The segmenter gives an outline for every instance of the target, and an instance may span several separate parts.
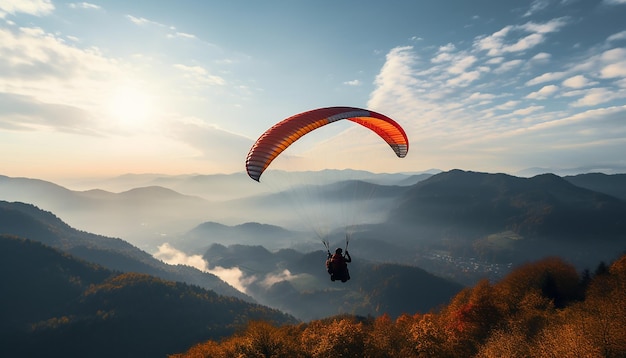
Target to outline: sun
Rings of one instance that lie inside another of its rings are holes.
[[[130,86],[118,87],[114,91],[109,104],[109,111],[114,121],[117,121],[122,127],[136,127],[144,124],[150,120],[154,113],[154,102],[149,93],[138,88]]]

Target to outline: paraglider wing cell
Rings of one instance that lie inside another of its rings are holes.
[[[259,137],[248,153],[246,161],[246,169],[249,176],[258,182],[262,174],[276,157],[297,140],[306,134],[325,125],[341,120],[346,119],[359,124],[373,131],[389,144],[399,158],[404,158],[408,151],[408,139],[405,132],[400,125],[390,118],[378,113],[364,109],[349,107],[327,107],[313,110],[294,115],[274,125]]]

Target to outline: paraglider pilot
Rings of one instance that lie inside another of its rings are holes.
[[[351,258],[347,250],[345,251],[345,255],[341,254],[343,250],[341,248],[337,248],[332,256],[330,252],[328,252],[328,257],[326,261],[327,270],[330,275],[331,281],[341,280],[341,282],[347,282],[350,278],[347,263],[351,263]]]

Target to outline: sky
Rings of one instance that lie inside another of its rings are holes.
[[[274,163],[276,168],[292,169],[353,168],[379,172],[418,172],[434,168],[514,173],[530,168],[578,168],[626,172],[626,0],[535,0],[523,1],[473,0],[371,1],[367,0],[171,1],[160,0],[106,1],[0,0],[0,175],[54,180],[115,176],[127,173],[196,174],[231,173],[245,170],[245,156],[256,139],[272,125],[292,115],[319,107],[350,106],[371,109],[395,119],[406,131],[411,144],[407,157],[399,160],[387,145],[364,128],[337,123],[316,130],[282,154],[294,160]]]

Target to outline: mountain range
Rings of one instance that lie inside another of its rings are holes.
[[[332,285],[324,268],[326,253],[319,251],[306,254],[291,250],[280,250],[273,253],[261,246],[237,245],[225,246],[214,243],[203,255],[210,269],[226,270],[230,269],[243,270],[240,280],[245,283],[245,293],[240,292],[214,275],[185,265],[170,265],[156,259],[145,252],[120,239],[110,238],[73,229],[51,213],[39,209],[29,204],[0,202],[0,234],[21,237],[36,241],[88,262],[116,272],[138,273],[170,281],[183,282],[211,290],[223,296],[235,297],[245,302],[258,303],[282,310],[304,320],[323,317],[344,312],[368,315],[382,313],[382,307],[392,314],[399,314],[404,312],[427,311],[445,302],[463,287],[459,284],[435,276],[417,268],[403,265],[387,264],[387,271],[394,272],[387,278],[362,282],[361,277],[376,277],[373,273],[380,271],[380,264],[361,260],[354,268],[356,275],[355,284],[343,286]],[[385,296],[385,286],[392,281],[394,288],[402,284],[412,287],[429,286],[429,294],[424,296],[401,295],[394,297]],[[239,227],[248,230],[268,229],[273,232],[278,229],[270,226],[250,223]]]
[[[34,187],[45,188],[36,193],[29,191],[29,199],[46,198],[50,205],[60,209],[77,205],[70,199],[89,197],[97,215],[91,214],[93,220],[108,215],[107,211],[121,211],[128,221],[158,213],[155,223],[173,211],[182,217],[188,203],[202,203],[212,210],[238,215],[241,221],[233,224],[217,220],[205,220],[193,209],[193,224],[166,235],[155,233],[147,236],[141,247],[128,244],[142,260],[137,261],[93,244],[69,246],[72,253],[87,260],[125,271],[137,270],[163,278],[197,284],[220,293],[278,308],[304,319],[340,312],[378,313],[373,303],[399,310],[421,310],[433,306],[415,304],[406,308],[399,302],[385,303],[361,292],[387,289],[370,287],[360,280],[382,270],[397,271],[392,277],[403,277],[410,287],[419,287],[425,276],[414,281],[405,277],[421,277],[416,273],[404,276],[400,273],[423,269],[441,279],[472,285],[482,278],[497,280],[517,265],[548,256],[559,256],[573,263],[581,270],[615,258],[626,249],[625,203],[619,188],[626,187],[623,175],[590,174],[562,177],[547,173],[526,179],[509,175],[452,170],[436,174],[384,176],[379,180],[371,172],[368,180],[328,181],[314,185],[307,182],[324,175],[305,173],[307,186],[289,188],[300,191],[323,207],[332,208],[347,200],[353,207],[368,207],[365,216],[377,219],[350,227],[350,252],[355,257],[353,286],[330,286],[322,267],[325,256],[319,238],[312,232],[296,230],[268,221],[255,221],[251,219],[287,216],[295,204],[284,198],[293,194],[266,191],[255,195],[237,198],[227,193],[219,194],[235,198],[217,203],[198,196],[179,193],[170,188],[146,187],[126,190],[118,194],[96,190],[76,192],[45,182],[20,178],[0,177],[0,194],[18,197]],[[149,252],[154,254],[157,246],[166,242],[183,255],[202,255],[211,271],[233,274],[230,278],[222,277],[246,293],[237,291],[214,276],[187,266],[165,266],[155,269]],[[324,235],[332,248],[345,245],[346,228],[327,231]],[[319,309],[324,300],[306,300],[319,295],[350,304],[325,305],[334,309]],[[12,234],[28,237],[37,226],[29,224]],[[450,291],[442,290],[437,297],[444,301]],[[192,177],[170,179],[179,185]],[[293,258],[284,258],[285,250],[292,250]],[[124,242],[119,239],[107,238],[104,242]],[[14,220],[7,220],[3,225],[9,228]],[[307,205],[309,201],[303,200],[297,205]],[[117,225],[114,220],[105,224]]]
[[[580,265],[591,265],[595,262],[612,259],[626,247],[626,201],[610,194],[616,192],[611,188],[625,185],[626,177],[621,175],[601,177],[605,182],[610,178],[615,185],[604,185],[589,179],[583,183],[575,178],[562,178],[552,174],[544,174],[529,178],[521,178],[503,174],[491,174],[454,170],[436,175],[411,187],[392,212],[386,225],[387,231],[396,226],[410,232],[412,236],[404,235],[405,239],[435,248],[453,252],[457,255],[471,253],[476,257],[488,257],[497,261],[511,261],[517,263],[550,255],[560,256]]]

